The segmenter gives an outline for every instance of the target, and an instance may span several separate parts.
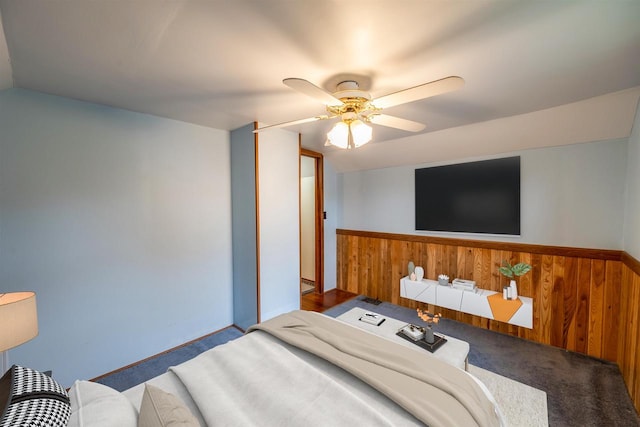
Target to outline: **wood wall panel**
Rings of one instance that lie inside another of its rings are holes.
[[[599,260],[593,260],[591,264],[591,276],[589,294],[590,299],[589,306],[589,324],[587,346],[587,354],[600,358],[602,357],[603,335],[603,325],[602,319],[604,315],[604,289],[605,277],[604,273],[605,265],[605,261]]]
[[[640,269],[637,261],[628,263],[624,262],[620,274],[622,286],[620,287],[619,306],[618,355],[618,363],[629,392],[634,402],[636,409],[640,410],[640,329],[639,325],[640,319]]]
[[[622,263],[605,264],[605,295],[603,319],[603,330],[606,331],[603,337],[603,351],[602,358],[608,360],[617,361],[617,349],[618,345],[621,289],[624,285],[621,279]],[[636,306],[637,300],[638,295],[636,295]]]
[[[537,331],[538,337],[537,341],[546,344],[551,344],[551,327],[552,305],[552,300],[551,295],[553,287],[553,255],[544,255],[541,257],[540,272],[540,278],[541,282],[539,294],[534,297],[534,320],[535,322],[536,313],[540,313],[540,324],[534,323],[534,331]],[[533,276],[538,268],[533,268]]]
[[[583,354],[587,354],[589,316],[591,272],[591,261],[580,259],[578,263],[577,290],[575,325],[575,346],[574,350]]]
[[[338,230],[337,243],[337,287],[341,289],[411,308],[424,308],[441,313],[444,317],[588,355],[617,363],[636,407],[640,412],[640,262],[623,251],[572,248],[469,240],[344,230]],[[479,287],[500,292],[509,281],[498,273],[498,267],[505,258],[512,263],[527,262],[533,266],[532,272],[518,279],[519,294],[534,298],[533,328],[529,329],[418,302],[400,297],[400,279],[407,275],[407,265],[410,260],[424,268],[426,278],[437,279],[438,274],[447,274],[452,281],[455,277],[476,280]]]

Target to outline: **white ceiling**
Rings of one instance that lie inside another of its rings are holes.
[[[324,114],[323,105],[281,84],[283,78],[302,77],[322,87],[339,73],[356,73],[370,76],[373,97],[452,75],[462,76],[467,84],[458,91],[384,110],[390,114],[428,124],[420,135],[374,126],[374,143],[355,150],[344,151],[323,146],[330,123],[323,121],[288,128],[301,133],[304,147],[323,152],[338,171],[442,161],[533,147],[574,143],[628,136],[640,89],[640,1],[619,1],[399,0],[314,1],[310,0],[210,0],[202,1],[118,0],[100,1],[0,0],[0,12],[7,44],[0,35],[0,88],[14,86],[223,129],[231,130],[255,121],[266,125]]]

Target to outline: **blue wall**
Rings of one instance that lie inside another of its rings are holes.
[[[253,122],[241,128],[232,131],[230,135],[231,153],[232,224],[233,260],[233,316],[234,324],[245,330],[258,321],[258,253],[257,243],[258,239],[256,193],[256,148]]]
[[[624,235],[624,250],[640,261],[640,102],[637,109],[633,128],[629,140],[629,144],[627,156],[627,180]]]
[[[10,351],[10,361],[43,370],[52,369],[55,377],[68,387],[77,378],[92,378],[232,324],[231,224],[229,132],[18,89],[0,91],[0,292],[32,290],[37,293],[40,334],[35,339]]]
[[[490,158],[521,155],[521,236],[501,236],[465,233],[415,232],[415,215],[414,172],[417,167],[438,166],[445,163],[415,165],[346,173],[341,176],[342,228],[406,234],[415,234],[546,245],[621,250],[623,246],[623,223],[625,207],[626,163],[628,148],[628,139],[612,140],[526,150],[501,154]],[[484,160],[486,157],[460,160],[459,163],[475,160]],[[432,200],[433,205],[437,207],[437,200]]]

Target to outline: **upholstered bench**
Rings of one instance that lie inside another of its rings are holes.
[[[468,368],[468,363],[469,343],[446,335],[442,334],[448,341],[432,353],[396,335],[398,331],[409,323],[402,321],[357,307],[356,307],[337,317],[337,319],[349,324],[409,347],[422,351],[435,357],[447,363],[465,370]],[[385,318],[384,322],[377,326],[358,320],[366,313],[373,313]]]

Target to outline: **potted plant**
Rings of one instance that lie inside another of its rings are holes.
[[[532,266],[526,263],[519,263],[512,266],[507,260],[503,260],[502,265],[499,269],[499,272],[506,277],[510,279],[510,285],[512,297],[514,299],[518,297],[516,279],[515,281],[515,276],[521,276],[525,274],[531,270]]]

